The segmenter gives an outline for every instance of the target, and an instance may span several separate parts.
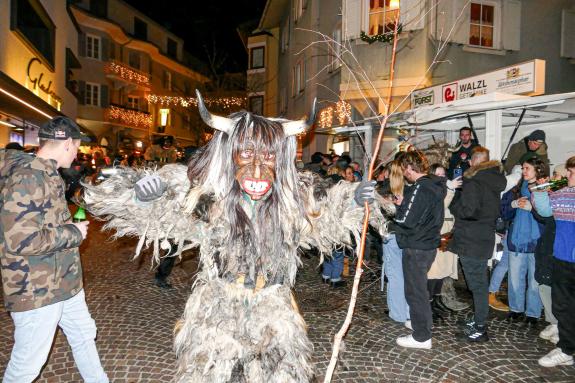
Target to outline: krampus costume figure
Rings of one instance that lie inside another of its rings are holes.
[[[136,256],[144,245],[153,245],[154,257],[159,258],[161,250],[169,250],[169,238],[179,245],[176,256],[188,248],[200,246],[201,267],[181,320],[176,326],[175,349],[178,360],[177,382],[238,382],[261,383],[309,382],[314,375],[311,363],[312,346],[307,337],[305,324],[291,293],[299,263],[298,248],[317,247],[322,254],[330,254],[336,244],[350,244],[352,234],[358,242],[364,211],[353,199],[364,185],[342,182],[328,189],[318,187],[317,179],[309,173],[298,173],[295,166],[296,134],[303,133],[309,123],[305,121],[272,120],[243,111],[226,118],[209,114],[198,92],[200,113],[205,122],[216,130],[213,139],[190,162],[188,169],[180,165],[167,165],[155,172],[126,169],[97,186],[88,186],[84,198],[91,212],[108,220],[105,227],[116,229],[116,236],[132,235],[140,237]],[[159,199],[144,203],[135,198],[134,184],[150,172],[161,179],[165,190]],[[383,232],[384,220],[379,208],[384,203],[376,199],[372,215],[374,224]]]

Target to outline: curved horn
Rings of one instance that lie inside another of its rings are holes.
[[[227,133],[230,136],[234,129],[234,121],[228,118],[215,115],[209,112],[205,105],[204,101],[199,91],[196,88],[196,92],[198,103],[198,107],[200,115],[202,119],[206,124],[214,129]]]
[[[317,98],[314,99],[311,112],[308,119],[306,120],[290,121],[282,123],[283,128],[284,130],[284,134],[287,136],[297,135],[306,131],[314,122],[316,118],[317,110]]]

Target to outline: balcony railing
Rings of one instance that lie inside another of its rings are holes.
[[[150,113],[143,112],[132,109],[129,109],[122,106],[118,105],[111,104],[106,110],[106,117],[107,121],[130,127],[133,127],[141,129],[150,129],[152,125],[152,117]]]
[[[139,71],[124,64],[113,60],[107,63],[105,67],[105,72],[109,78],[131,84],[146,88],[149,88],[151,84],[151,78],[149,74]]]

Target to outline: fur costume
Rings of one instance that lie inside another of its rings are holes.
[[[209,114],[198,93],[200,112],[205,122],[217,129],[212,139],[190,162],[188,169],[181,165],[167,165],[155,172],[168,186],[161,198],[146,204],[134,198],[134,183],[150,170],[142,171],[123,169],[118,174],[98,185],[86,187],[84,199],[91,212],[107,220],[106,228],[116,230],[116,236],[136,236],[141,239],[136,250],[136,257],[144,245],[152,246],[156,261],[169,246],[168,238],[178,244],[177,255],[189,248],[199,246],[201,266],[181,320],[177,325],[174,346],[178,361],[177,382],[238,382],[263,383],[308,382],[315,376],[311,363],[312,346],[306,335],[306,327],[291,294],[300,260],[297,249],[315,247],[327,256],[337,244],[351,245],[351,234],[358,244],[364,210],[353,201],[357,185],[343,181],[327,189],[312,173],[298,173],[295,166],[296,148],[295,134],[303,132],[307,124],[303,121],[272,120],[245,112],[236,113],[227,118]],[[245,185],[258,186],[253,179],[240,187],[239,175],[242,169],[237,159],[254,153],[265,161],[274,158],[273,185],[261,199],[252,199],[245,193]],[[380,208],[391,211],[393,206],[377,198],[371,217],[373,223],[381,232],[385,232],[385,222]]]

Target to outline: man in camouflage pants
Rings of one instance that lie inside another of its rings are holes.
[[[0,211],[0,257],[5,308],[10,312],[15,326],[14,347],[3,379],[5,383],[19,383],[32,382],[38,375],[48,356],[57,327],[62,328],[72,349],[76,364],[85,382],[109,382],[108,378],[102,367],[95,344],[96,326],[88,311],[82,284],[82,273],[79,251],[80,244],[87,234],[88,222],[73,223],[64,195],[65,186],[57,168],[68,168],[76,156],[77,150],[83,137],[78,126],[70,119],[57,116],[39,129],[40,147],[36,156],[13,150],[0,150],[0,186],[1,190]]]

